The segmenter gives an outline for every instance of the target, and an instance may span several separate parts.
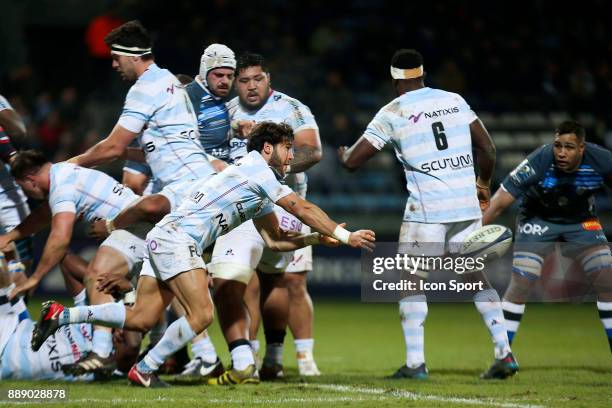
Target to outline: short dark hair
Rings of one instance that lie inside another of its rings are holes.
[[[410,69],[417,68],[423,65],[423,58],[421,54],[417,51],[413,49],[400,49],[396,51],[391,60],[391,66],[401,69]]]
[[[269,73],[269,69],[267,65],[263,56],[259,54],[246,52],[238,57],[236,67],[236,72],[239,74],[241,70],[243,70],[247,68],[256,66],[260,66],[264,72]]]
[[[42,152],[32,149],[30,150],[21,151],[15,155],[11,163],[11,172],[15,179],[22,179],[29,174],[38,170],[49,161]]]
[[[258,124],[253,128],[249,136],[249,141],[247,145],[247,151],[250,152],[254,150],[260,152],[262,151],[265,141],[273,145],[287,141],[292,142],[294,137],[293,129],[287,123],[280,123],[280,124],[268,121],[266,121]]]
[[[113,44],[117,43],[123,46],[129,47],[150,48],[152,47],[152,40],[150,34],[138,20],[132,20],[114,29],[105,36],[104,41],[109,47]],[[149,53],[141,56],[143,60],[153,59],[153,54]]]
[[[556,131],[556,135],[571,134],[575,134],[579,140],[584,141],[586,137],[586,133],[585,129],[578,121],[568,120],[563,122],[557,127]]]

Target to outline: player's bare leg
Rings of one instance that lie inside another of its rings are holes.
[[[255,357],[257,367],[261,367],[261,361],[260,344],[257,337],[261,319],[260,308],[260,290],[259,279],[256,273],[254,273],[247,286],[244,297],[244,301],[248,311],[249,317],[249,338],[252,350]]]
[[[296,350],[299,374],[306,376],[318,376],[320,373],[313,358],[313,347],[314,343],[313,336],[313,304],[310,296],[307,290],[307,271],[287,273],[285,275],[289,298],[289,317],[288,324],[295,340],[295,346]]]
[[[128,379],[134,384],[146,387],[166,385],[154,374],[167,358],[186,345],[199,333],[205,330],[213,320],[213,306],[208,289],[208,277],[205,269],[197,268],[176,275],[164,282],[160,282],[159,286],[164,293],[173,294],[185,311],[185,315],[171,323],[161,339],[129,373]]]
[[[282,357],[284,339],[288,322],[289,306],[288,292],[285,285],[285,273],[263,273],[258,270],[258,275],[260,283],[260,307],[266,342],[266,351],[260,373],[262,380],[279,378],[283,376]]]
[[[129,272],[127,263],[123,255],[115,249],[107,246],[101,246],[98,250],[86,269],[84,282],[87,289],[87,295],[90,305],[98,305],[114,301],[113,297],[98,290],[97,279],[100,275],[110,273],[126,276]],[[114,361],[110,356],[113,348],[112,335],[112,329],[103,326],[95,325],[93,329],[93,343],[92,352],[87,358],[92,359],[96,359],[100,362],[106,362],[111,365]],[[100,364],[96,362],[92,367],[96,367]],[[73,267],[76,261],[73,260]]]

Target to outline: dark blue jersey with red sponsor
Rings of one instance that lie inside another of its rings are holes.
[[[568,173],[556,168],[552,144],[544,145],[533,152],[506,177],[502,184],[502,188],[516,198],[521,200],[521,214],[526,217],[536,216],[551,222],[566,224],[582,222],[595,216],[595,205],[594,194],[603,189],[605,184],[612,185],[612,152],[602,147],[592,143],[586,143],[583,157],[581,163],[575,171]]]

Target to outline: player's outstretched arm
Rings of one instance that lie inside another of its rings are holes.
[[[484,212],[482,222],[484,226],[491,223],[508,207],[515,201],[515,198],[501,187],[496,191],[496,192],[491,200],[490,205]]]
[[[0,250],[8,245],[12,242],[28,237],[39,232],[49,225],[51,218],[51,212],[48,203],[42,203],[33,211],[15,228],[4,235],[0,235]]]
[[[60,263],[67,251],[72,235],[73,228],[76,217],[75,213],[67,212],[61,212],[54,215],[51,222],[51,230],[44,248],[43,253],[35,271],[28,280],[14,289],[8,297],[12,298],[30,291],[36,288],[42,278],[55,266]]]
[[[354,171],[361,167],[364,163],[380,151],[374,147],[364,136],[361,136],[354,145],[349,148],[346,146],[341,146],[337,152],[340,162],[344,167],[350,171]]]
[[[254,225],[264,240],[267,247],[276,252],[284,252],[296,250],[311,245],[323,244],[329,247],[334,247],[342,244],[338,240],[318,233],[318,232],[307,234],[288,232],[283,231],[279,226],[277,217],[273,212],[260,217],[253,219]]]
[[[93,167],[110,162],[123,156],[129,144],[139,134],[129,131],[118,124],[113,129],[108,137],[99,142],[82,154],[72,158],[67,161],[84,167]],[[137,157],[130,157],[133,161]]]
[[[337,223],[330,219],[326,213],[314,204],[301,198],[296,193],[292,193],[276,201],[276,204],[280,206],[320,233],[334,238],[347,245],[357,248],[362,248],[370,250],[374,249],[375,233],[370,230],[361,230],[353,232],[348,231]]]

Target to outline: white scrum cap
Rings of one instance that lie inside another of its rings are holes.
[[[204,82],[206,82],[206,77],[209,71],[216,68],[227,68],[236,69],[236,61],[234,52],[230,48],[225,45],[216,43],[208,46],[202,55],[201,60],[199,73],[200,79]]]

